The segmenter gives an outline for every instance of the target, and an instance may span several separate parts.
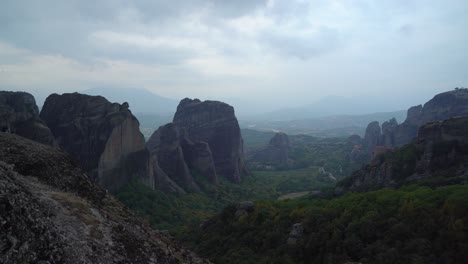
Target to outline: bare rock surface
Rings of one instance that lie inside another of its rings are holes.
[[[0,133],[0,228],[0,249],[2,253],[1,263],[208,263],[180,246],[165,235],[153,230],[136,218],[131,212],[99,186],[93,183],[73,162],[67,154],[57,149],[43,145],[9,133]]]
[[[125,168],[134,163],[125,161],[131,155],[145,150],[145,140],[139,129],[139,122],[132,114],[128,108],[128,104],[111,103],[101,96],[91,96],[77,93],[61,94],[51,94],[46,100],[40,115],[50,128],[61,148],[72,155],[91,178],[95,179],[104,187],[110,190],[115,190],[126,184],[133,175],[127,173],[134,171],[138,171],[138,168]],[[137,177],[143,177],[143,182],[151,182],[151,174],[138,172]],[[126,173],[118,173],[125,170]]]
[[[31,94],[24,92],[18,92],[0,91],[0,131],[14,133],[41,143],[49,145],[54,145],[55,143],[54,137],[50,130],[44,122],[39,116],[39,111],[34,98]]]

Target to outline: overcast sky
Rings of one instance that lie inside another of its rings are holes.
[[[79,91],[94,87],[129,87],[144,88],[166,97],[232,98],[248,101],[252,99],[280,107],[306,104],[328,95],[337,95],[356,98],[384,98],[391,107],[398,108],[409,102],[423,102],[437,93],[459,86],[468,86],[468,0],[384,0],[304,1],[294,0],[170,1],[145,0],[141,1],[111,0],[98,1],[64,0],[2,0],[0,11],[0,87],[9,90],[22,90],[39,93]]]

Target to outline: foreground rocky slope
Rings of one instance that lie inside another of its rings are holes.
[[[345,179],[336,185],[346,191],[365,191],[387,187],[396,187],[406,183],[426,181],[436,185],[443,185],[468,182],[468,117],[458,117],[449,119],[444,121],[432,122],[422,126],[419,129],[418,136],[413,143],[404,146],[395,150],[376,156],[370,163],[360,170],[356,171],[351,177]]]
[[[178,246],[168,238],[152,230],[134,217],[131,213],[104,190],[90,181],[86,175],[74,164],[69,156],[61,151],[9,133],[0,133],[0,224],[1,228],[0,237],[1,263],[207,263],[190,252]]]
[[[23,92],[16,92],[0,91],[0,131],[14,133],[41,143],[51,145],[55,145],[54,137],[50,130],[41,118],[39,118],[39,111],[34,98],[31,94]]]
[[[150,171],[151,160],[144,146],[145,140],[139,129],[139,122],[132,114],[128,108],[128,104],[111,103],[101,96],[92,96],[76,93],[62,95],[52,94],[46,100],[40,115],[50,128],[60,147],[72,155],[92,179],[96,179],[100,185],[110,190],[116,190],[125,184],[132,178],[140,178],[150,186],[154,185]]]

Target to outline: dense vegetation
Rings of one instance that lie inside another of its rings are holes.
[[[317,167],[323,167],[325,171],[330,172],[335,178],[341,178],[349,175],[360,167],[364,163],[368,161],[368,157],[362,157],[365,159],[352,161],[349,156],[354,145],[345,138],[322,138],[306,135],[289,135],[290,147],[289,157],[293,162],[281,165],[277,164],[274,169],[285,170],[307,168],[312,166]],[[252,152],[266,146],[275,133],[271,132],[264,132],[247,129],[243,129],[242,134],[247,152]],[[248,165],[257,161],[247,159]]]
[[[222,213],[213,218],[200,229],[184,236],[185,240],[203,256],[211,259],[216,263],[343,263],[347,261],[358,261],[364,263],[464,263],[468,258],[468,185],[455,185],[433,189],[425,187],[409,186],[396,190],[387,189],[359,194],[347,194],[343,197],[329,200],[316,199],[312,200],[268,201],[256,202],[254,212],[236,218],[236,206],[232,205],[225,208]],[[294,246],[286,243],[291,226],[296,223],[302,223],[304,230],[303,235]]]
[[[115,194],[117,198],[130,208],[136,211],[149,221],[152,226],[161,229],[167,229],[175,234],[181,233],[188,227],[198,226],[203,221],[219,212],[227,205],[246,200],[275,200],[280,196],[285,194],[306,191],[312,191],[329,188],[334,185],[334,181],[324,175],[320,174],[316,168],[308,168],[299,170],[283,171],[263,171],[253,172],[251,176],[244,179],[241,184],[233,184],[220,177],[221,183],[216,186],[204,182],[202,177],[197,176],[197,181],[201,186],[202,192],[189,193],[184,195],[170,194],[157,190],[153,190],[139,182],[133,182]]]

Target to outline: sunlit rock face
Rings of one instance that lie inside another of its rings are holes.
[[[8,132],[17,134],[43,144],[51,145],[55,145],[55,140],[50,130],[39,116],[39,111],[34,98],[31,94],[24,92],[16,92],[0,91],[0,131]]]
[[[117,189],[125,184],[134,176],[141,178],[150,185],[152,184],[150,172],[151,160],[146,152],[144,138],[139,129],[139,122],[132,114],[128,108],[128,104],[111,103],[101,96],[92,96],[76,93],[59,95],[54,93],[46,99],[40,116],[48,125],[55,137],[60,147],[72,155],[91,178],[96,179],[103,187],[113,190]],[[140,159],[135,159],[135,155],[140,155]]]

